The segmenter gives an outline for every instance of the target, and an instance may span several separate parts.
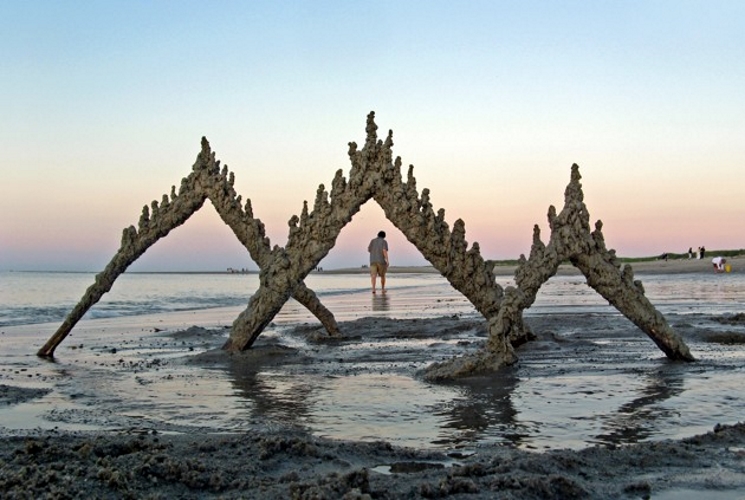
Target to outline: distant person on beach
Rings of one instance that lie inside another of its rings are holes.
[[[385,294],[386,274],[389,263],[387,241],[385,240],[386,234],[384,231],[380,231],[375,239],[371,241],[368,247],[368,251],[370,254],[370,273],[371,277],[372,293],[376,294],[376,288],[377,276],[381,277],[381,290]]]
[[[691,259],[693,258],[693,252],[692,247],[689,247],[688,254],[688,258]]]
[[[719,256],[712,259],[713,266],[716,273],[720,273],[725,271],[725,269],[726,259],[720,256]]]
[[[705,253],[706,251],[704,246],[701,246],[700,257],[702,259],[706,258],[705,257]]]

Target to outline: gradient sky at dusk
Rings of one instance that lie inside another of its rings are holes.
[[[572,163],[580,164],[586,201],[593,220],[603,219],[607,245],[623,256],[655,255],[704,245],[710,249],[745,248],[745,1],[500,2],[388,1],[149,2],[128,0],[89,2],[50,1],[0,2],[3,23],[0,134],[2,174],[0,185],[0,270],[102,270],[118,248],[122,229],[137,222],[143,205],[160,198],[189,173],[205,135],[219,158],[236,174],[236,191],[252,200],[255,215],[264,221],[273,244],[285,245],[288,219],[314,198],[319,183],[329,186],[337,168],[348,172],[347,142],[364,143],[366,114],[374,109],[381,136],[393,129],[395,154],[414,166],[418,189],[429,187],[434,208],[445,208],[448,224],[464,218],[469,243],[478,240],[485,258],[510,259],[529,251],[533,225],[539,223],[547,242],[547,206],[561,206]],[[227,267],[256,267],[208,202],[201,211],[144,255],[131,270],[221,270]],[[367,243],[381,227],[388,232],[393,265],[425,264],[423,258],[383,216],[381,209],[371,201],[357,214],[321,265],[329,269],[367,263]]]

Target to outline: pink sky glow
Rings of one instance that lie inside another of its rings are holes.
[[[434,208],[444,208],[450,228],[458,217],[465,221],[468,243],[478,241],[485,259],[514,259],[530,250],[533,224],[539,224],[547,242],[546,214],[549,204],[561,209],[572,163],[580,164],[586,203],[594,220],[603,219],[607,245],[627,257],[652,256],[705,245],[710,250],[743,248],[745,138],[745,3],[728,1],[694,2],[666,0],[628,5],[623,2],[296,2],[217,2],[208,9],[192,2],[2,2],[0,16],[7,21],[0,53],[8,70],[0,81],[4,104],[0,119],[3,170],[0,185],[0,270],[99,271],[118,249],[122,229],[137,222],[143,205],[159,199],[188,174],[205,135],[219,159],[235,173],[237,192],[252,200],[255,215],[263,221],[274,244],[285,245],[289,217],[300,213],[303,199],[312,203],[319,183],[329,187],[337,169],[349,172],[348,141],[365,142],[365,115],[374,109],[380,137],[394,130],[394,153],[414,166],[418,189],[429,187]],[[228,267],[256,267],[209,205],[149,251],[131,270],[154,271],[222,270]],[[388,231],[393,265],[425,265],[424,260],[371,202],[355,217],[321,265],[327,268],[356,267],[367,262],[366,245],[379,229]]]

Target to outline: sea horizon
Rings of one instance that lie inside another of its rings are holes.
[[[716,250],[707,250],[706,258],[700,259],[695,255],[691,258],[687,253],[663,253],[656,255],[651,255],[635,257],[631,256],[616,256],[618,262],[622,264],[631,264],[635,266],[663,261],[667,262],[674,261],[708,261],[715,256],[723,256],[730,259],[745,259],[745,249],[718,249]],[[125,270],[129,274],[259,274],[260,270],[251,268],[246,266],[237,268],[227,266],[222,269],[160,270]],[[58,270],[42,269],[0,269],[0,273],[92,273],[96,274],[102,272],[104,268],[97,270],[85,270],[63,269]],[[411,264],[393,265],[389,266],[389,272],[440,272],[430,264]],[[311,272],[357,273],[369,271],[366,263],[358,266],[344,266],[332,267],[320,266]],[[494,263],[496,269],[503,268],[516,267],[518,263],[518,258],[511,259],[485,259]],[[561,264],[566,268],[568,262]]]

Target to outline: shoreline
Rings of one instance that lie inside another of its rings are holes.
[[[622,266],[631,265],[635,275],[678,274],[693,273],[713,273],[712,261],[708,257],[703,259],[684,259],[658,260],[631,262],[621,262]],[[392,274],[416,273],[429,274],[440,274],[433,266],[391,266],[388,272]],[[315,272],[310,274],[369,274],[369,268],[360,267],[358,268],[345,268],[324,270],[320,272]],[[495,276],[514,276],[517,264],[497,264],[493,271]],[[738,273],[745,269],[745,256],[727,257],[728,262],[732,264],[732,273]],[[579,275],[582,273],[577,268],[568,263],[560,264],[556,275]]]
[[[630,261],[619,258],[621,266],[631,265],[636,274],[667,274],[713,272],[711,256],[703,259],[691,258],[693,259],[681,258],[667,260],[657,259]],[[219,270],[206,270],[202,271],[127,271],[128,274],[160,275],[164,274],[185,275],[191,274],[198,275],[259,275],[259,270],[249,270],[245,272],[230,272]],[[392,274],[440,274],[432,265],[412,266],[399,266],[391,265],[387,271]],[[308,275],[321,274],[369,274],[369,268],[365,266],[355,267],[333,268],[320,271],[313,271]],[[497,260],[493,271],[496,276],[513,276],[518,264],[511,263],[507,264]],[[13,270],[5,270],[0,272],[15,273],[46,273],[69,274],[96,274],[101,271],[67,271]],[[732,272],[742,272],[745,267],[745,255],[738,255],[726,258],[732,265]],[[557,275],[566,275],[581,274],[579,270],[567,262],[559,266]]]

